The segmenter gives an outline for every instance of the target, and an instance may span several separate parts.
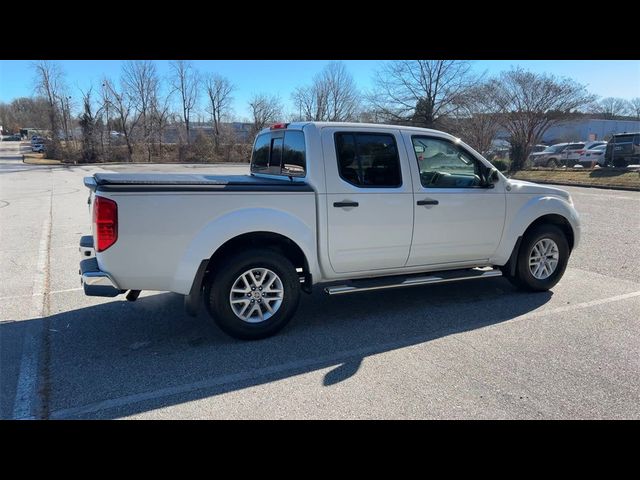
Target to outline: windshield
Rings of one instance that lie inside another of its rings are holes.
[[[614,136],[613,138],[613,142],[617,144],[622,143],[632,143],[634,135],[630,134],[631,135],[622,135]]]

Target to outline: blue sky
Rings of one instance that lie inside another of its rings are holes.
[[[220,60],[204,61],[193,61],[196,68],[203,73],[216,72],[229,78],[237,86],[234,95],[234,112],[238,119],[248,117],[247,102],[253,94],[262,92],[279,95],[289,111],[290,93],[298,86],[310,83],[313,76],[327,64],[329,60],[237,60]],[[536,72],[546,72],[571,78],[586,85],[591,92],[603,97],[612,96],[626,98],[640,97],[640,61],[600,60],[591,61],[583,60],[477,60],[472,62],[473,69],[479,73],[495,74],[514,66],[520,66]],[[58,62],[64,71],[73,96],[77,101],[80,97],[80,89],[85,90],[91,85],[100,87],[102,77],[119,78],[122,61],[90,60],[65,60]],[[0,60],[0,101],[6,102],[18,97],[32,95],[34,86],[32,61]],[[345,60],[346,66],[361,89],[370,89],[372,75],[382,62],[377,60]],[[169,75],[169,61],[162,60],[156,62],[160,75]]]

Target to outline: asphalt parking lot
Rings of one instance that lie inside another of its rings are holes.
[[[96,418],[183,419],[282,418],[391,419],[432,418],[640,418],[640,193],[568,187],[583,220],[583,240],[571,259],[563,280],[550,292],[532,294],[515,291],[504,278],[329,297],[320,292],[303,296],[297,317],[279,336],[257,342],[242,342],[227,337],[211,324],[204,310],[195,319],[184,314],[180,295],[145,291],[137,302],[84,297],[78,279],[78,240],[91,229],[82,177],[100,170],[201,171],[202,166],[168,166],[51,167],[22,165],[16,142],[0,143],[0,418]],[[206,171],[243,172],[246,166],[208,167]]]

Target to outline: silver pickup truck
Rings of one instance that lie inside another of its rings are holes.
[[[262,338],[276,333],[294,316],[301,292],[311,292],[313,285],[322,284],[328,295],[503,276],[519,286],[531,290],[546,290],[557,284],[580,237],[580,222],[570,197],[564,190],[505,178],[482,156],[455,137],[439,131],[418,128],[372,124],[305,122],[275,125],[256,135],[249,175],[234,176],[153,174],[97,174],[84,180],[91,191],[93,235],[81,238],[81,275],[86,295],[113,296],[123,294],[134,301],[141,290],[170,291],[185,295],[186,310],[194,314],[203,302],[218,325],[228,334],[245,339]]]

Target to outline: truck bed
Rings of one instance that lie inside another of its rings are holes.
[[[215,246],[224,244],[227,240],[252,231],[267,232],[280,232],[289,238],[297,238],[314,229],[316,222],[316,196],[314,190],[303,179],[271,178],[265,176],[192,174],[97,173],[91,177],[85,177],[85,184],[99,195],[117,202],[118,224],[118,238],[114,245],[96,255],[100,270],[110,274],[119,289],[158,290],[188,294],[199,264],[213,254]],[[314,237],[306,241],[315,248]]]
[[[135,191],[189,191],[212,190],[235,191],[284,192],[299,191],[314,191],[307,183],[299,179],[270,178],[251,175],[216,175],[194,174],[171,174],[123,173],[96,173],[93,177],[98,191],[128,192]]]

